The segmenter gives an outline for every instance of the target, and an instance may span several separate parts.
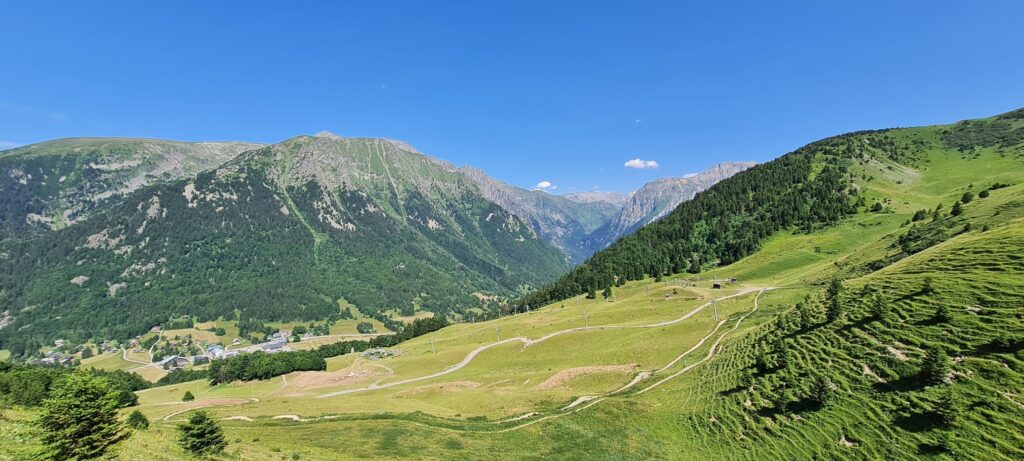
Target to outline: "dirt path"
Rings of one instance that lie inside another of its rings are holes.
[[[642,381],[639,376],[622,388],[618,390],[599,396],[583,396],[564,408],[562,412],[526,422],[510,428],[494,431],[498,433],[509,432],[521,429],[540,422],[564,416],[578,412],[604,401],[610,396],[626,390]],[[717,354],[719,346],[726,336],[738,329],[742,321],[758,310],[758,299],[768,289],[760,289],[754,300],[754,308],[749,312],[741,317],[729,331],[722,333],[709,350],[708,355],[699,361],[680,370],[637,392],[637,396],[659,386],[664,383],[681,375],[713,358]],[[675,363],[683,357],[697,349],[700,346],[694,346],[672,362]],[[709,337],[715,333],[724,321],[723,321],[707,336],[701,340],[700,345]],[[663,370],[669,367],[664,367]]]
[[[136,363],[144,365],[150,365],[150,363],[132,359],[128,358],[128,351],[126,348],[122,348],[122,359],[128,362]]]
[[[557,331],[535,339],[523,337],[514,337],[481,346],[470,352],[462,361],[443,370],[429,375],[397,381],[385,384],[374,383],[364,388],[350,389],[332,392],[315,397],[317,398],[327,398],[387,388],[420,381],[432,379],[452,373],[465,367],[479,354],[491,348],[510,343],[518,342],[527,347],[564,334],[590,330],[608,330],[634,328],[656,328],[670,325],[687,320],[715,302],[746,295],[753,292],[758,291],[758,298],[766,289],[764,288],[746,288],[734,294],[714,299],[696,308],[679,318],[647,325],[605,325],[590,327],[578,327]]]

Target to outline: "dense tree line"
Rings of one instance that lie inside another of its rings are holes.
[[[239,380],[243,381],[267,379],[296,371],[321,371],[326,369],[326,363],[324,359],[312,351],[292,351],[270,354],[259,352],[249,353],[211,362],[208,372],[208,376],[213,384],[229,382]]]
[[[114,393],[116,401],[123,407],[135,405],[138,397],[133,392],[150,387],[150,383],[137,374],[120,370],[110,371],[90,369],[82,370],[17,364],[4,361],[0,363],[0,403],[8,405],[16,405],[32,407],[40,405],[46,399],[50,397],[52,390],[63,380],[74,373],[90,375],[106,382]]]
[[[584,293],[594,298],[595,293],[625,281],[685,272],[697,273],[706,268],[731,263],[756,251],[765,238],[780,230],[788,229],[803,232],[830,225],[855,212],[858,205],[864,205],[848,176],[849,164],[867,149],[878,149],[867,138],[880,132],[858,132],[826,139],[809,145],[775,160],[749,169],[719,183],[679,206],[662,220],[642,228],[594,255],[555,282],[518,300],[518,306],[533,308]],[[869,139],[883,139],[882,135]]]

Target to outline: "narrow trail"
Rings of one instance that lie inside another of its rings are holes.
[[[746,288],[734,294],[714,299],[703,304],[679,318],[647,325],[603,325],[591,327],[577,327],[553,332],[536,339],[532,339],[524,337],[514,337],[481,346],[470,352],[462,361],[443,370],[429,375],[382,384],[373,383],[366,387],[336,391],[318,396],[314,398],[327,398],[377,390],[436,378],[455,372],[470,364],[477,355],[491,348],[510,343],[518,342],[527,347],[561,335],[576,332],[594,330],[612,330],[636,328],[656,328],[672,325],[686,320],[697,314],[715,302],[746,295],[755,291],[759,292],[758,296],[766,290],[765,288]]]
[[[569,415],[586,409],[630,388],[643,380],[635,378],[630,383],[618,390],[599,396],[582,397],[563,409],[561,413],[550,415],[509,428],[493,431],[460,431],[463,432],[485,432],[502,433],[515,431],[541,422]],[[726,336],[738,329],[742,321],[758,310],[758,299],[767,289],[759,289],[758,293],[754,300],[754,309],[740,317],[732,328],[721,334],[709,350],[708,354],[699,361],[687,366],[681,370],[668,376],[649,386],[638,391],[635,395],[639,395],[657,387],[683,374],[713,358],[717,353],[720,344]],[[672,363],[677,363],[681,358],[698,349],[705,340],[714,334],[725,321],[721,321],[714,330],[696,345],[675,359]],[[658,371],[667,369],[670,365]]]
[[[128,354],[128,350],[126,348],[122,348],[122,358],[124,361],[141,364],[142,364],[147,366],[151,364],[149,363],[138,360],[130,359],[127,354]],[[139,368],[143,368],[145,367],[141,367]]]

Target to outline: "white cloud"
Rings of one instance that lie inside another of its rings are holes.
[[[700,173],[688,173],[683,175],[683,178],[691,178],[696,176]]]
[[[382,90],[387,90],[390,88],[388,84],[387,83],[383,83],[379,85],[379,88]]]
[[[637,158],[626,161],[624,164],[625,167],[639,169],[657,169],[659,165],[657,161],[651,160],[642,160]]]
[[[635,125],[636,124],[639,124],[643,122],[643,120],[638,118],[634,120]]]
[[[9,149],[18,147],[22,145],[21,143],[14,142],[12,141],[0,140],[0,149]]]
[[[543,180],[539,182],[535,185],[535,190],[553,190],[557,189],[557,186],[553,185],[550,181]]]

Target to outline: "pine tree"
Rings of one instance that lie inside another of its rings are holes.
[[[922,378],[928,383],[935,384],[941,383],[951,372],[951,361],[943,349],[937,346],[930,346],[926,351],[926,355],[922,364],[921,373]]]
[[[189,391],[186,391],[183,396],[182,399],[183,402],[193,401],[195,398],[193,394]]]
[[[47,446],[49,459],[57,460],[98,458],[104,454],[110,446],[121,440],[125,435],[117,414],[118,399],[107,380],[85,373],[72,373],[60,382],[51,392],[51,397],[45,400],[37,423],[43,432],[43,442]]]
[[[85,359],[90,358],[94,355],[93,350],[89,347],[84,347],[81,353],[81,359]]]
[[[198,456],[206,456],[221,453],[227,444],[223,431],[213,418],[204,411],[198,411],[191,414],[186,422],[178,426],[179,432],[179,444],[188,451]]]
[[[786,368],[788,365],[790,360],[788,346],[785,342],[781,340],[777,340],[774,345],[775,359],[775,363],[777,368]]]
[[[963,212],[962,206],[961,206],[960,202],[955,202],[950,212],[951,216],[958,216],[962,214]]]
[[[888,306],[884,300],[880,295],[876,293],[871,297],[870,304],[870,311],[872,318],[878,320],[882,320],[888,310]]]
[[[953,387],[950,385],[940,397],[934,412],[941,422],[947,427],[955,425],[959,418],[960,414],[963,410],[963,402]]]
[[[146,430],[149,426],[149,422],[147,418],[138,410],[134,410],[127,418],[125,424],[130,428],[138,430]]]
[[[829,304],[826,310],[826,318],[828,322],[833,322],[842,318],[845,312],[840,300],[840,295],[843,289],[841,282],[838,278],[833,278],[830,283],[826,293]]]
[[[825,407],[835,399],[834,385],[828,378],[821,376],[817,376],[811,384],[809,399],[819,407]]]
[[[934,315],[934,319],[939,322],[945,323],[951,321],[951,315],[948,307],[943,304],[938,307]]]
[[[595,287],[592,285],[588,288],[588,292],[586,298],[589,299],[596,299],[596,291]]]
[[[603,292],[603,296],[606,300],[612,297],[612,287],[608,285]]]
[[[796,306],[799,318],[799,328],[802,330],[806,330],[810,329],[813,324],[813,313],[810,307],[807,303],[803,302],[799,302]]]
[[[923,294],[930,294],[934,293],[934,288],[932,282],[932,277],[925,277],[922,287],[921,292]]]

